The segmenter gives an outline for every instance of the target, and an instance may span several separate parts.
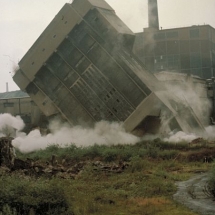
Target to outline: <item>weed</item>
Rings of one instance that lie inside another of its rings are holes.
[[[25,154],[17,152],[17,156],[21,159],[29,158],[43,162],[49,161],[54,153],[59,160],[66,158],[69,164],[78,161],[88,161],[87,164],[75,180],[60,179],[52,177],[48,180],[42,177],[35,179],[25,175],[14,172],[10,175],[1,174],[0,179],[0,215],[13,215],[28,214],[32,208],[36,214],[87,215],[117,215],[128,215],[132,214],[145,215],[168,215],[177,214],[196,215],[182,206],[177,204],[172,200],[172,196],[176,191],[175,181],[186,180],[196,170],[206,170],[211,167],[201,161],[201,156],[205,155],[214,150],[195,149],[187,144],[183,143],[175,144],[163,142],[159,139],[152,141],[142,141],[133,145],[116,145],[108,146],[96,144],[90,147],[78,147],[71,145],[63,149],[57,145],[50,146],[45,150],[40,150],[33,153]],[[108,163],[116,163],[124,161],[129,165],[125,170],[120,173],[115,173],[95,170],[92,164],[97,160]],[[211,188],[215,191],[215,182],[211,184]],[[198,158],[197,160],[190,159],[191,156]],[[214,181],[215,170],[212,177]]]

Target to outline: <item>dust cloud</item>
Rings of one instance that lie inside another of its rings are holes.
[[[12,141],[13,146],[22,152],[27,153],[41,149],[45,149],[47,147],[51,145],[57,145],[60,147],[67,147],[72,144],[74,144],[79,147],[84,147],[91,146],[95,144],[102,145],[127,144],[134,144],[140,140],[139,138],[131,134],[125,132],[124,128],[123,128],[122,124],[113,122],[112,123],[104,121],[99,122],[95,124],[94,128],[84,128],[80,126],[76,126],[72,127],[66,123],[63,124],[57,121],[52,121],[49,126],[50,133],[44,136],[41,135],[40,130],[36,129],[32,131],[27,135],[21,132],[17,132],[17,137]]]
[[[6,136],[10,136],[14,137],[16,131],[19,131],[23,129],[25,125],[23,121],[20,116],[13,117],[12,115],[6,113],[4,114],[0,114],[0,137]]]
[[[49,127],[50,133],[46,135],[42,136],[39,129],[32,130],[29,134],[27,134],[21,131],[24,127],[24,123],[20,116],[14,117],[9,114],[0,114],[0,137],[5,136],[14,136],[12,143],[15,148],[23,153],[28,153],[39,150],[44,149],[52,145],[57,145],[60,147],[67,147],[73,144],[79,147],[86,147],[91,146],[95,144],[102,145],[131,144],[134,144],[142,140],[152,140],[158,137],[165,141],[174,143],[181,142],[189,142],[199,137],[195,134],[187,134],[181,131],[175,132],[173,131],[168,134],[168,136],[164,137],[157,135],[146,136],[142,138],[138,137],[126,132],[123,127],[123,123],[109,122],[103,121],[96,123],[93,128],[84,128],[80,126],[76,126],[72,127],[66,123],[61,123],[55,120],[50,123]],[[215,138],[215,126],[210,126],[206,128],[205,139],[210,139]]]
[[[172,132],[169,128],[169,123],[174,116],[170,113],[165,113],[163,110],[163,117],[161,114],[161,120],[162,124],[160,133],[165,134],[164,140],[170,142],[189,142],[199,137],[202,137],[206,139],[211,139],[215,137],[214,133],[215,131],[215,126],[210,126],[210,113],[212,109],[212,105],[207,95],[207,91],[206,89],[205,82],[198,78],[193,76],[182,74],[174,73],[165,71],[155,74],[159,81],[163,82],[165,86],[167,91],[171,93],[173,99],[176,99],[173,107],[175,111],[179,113],[178,117],[179,116],[184,118],[186,123],[189,119],[189,113],[196,117],[199,122],[206,131],[202,134],[195,130],[195,125],[193,125],[193,133],[187,134],[178,130]],[[187,109],[190,111],[186,112],[186,110]]]
[[[173,132],[172,132],[168,135],[170,136],[163,139],[163,140],[167,142],[177,143],[184,142],[190,142],[199,137],[195,134],[186,134],[185,132],[179,131],[175,133]]]
[[[205,88],[205,82],[200,81],[194,77],[188,75],[182,74],[177,74],[170,72],[161,72],[155,75],[158,79],[159,80],[164,83],[167,90],[169,92],[176,98],[179,98],[182,103],[186,106],[190,105],[189,106],[192,113],[193,111],[195,114],[199,119],[203,125],[205,127],[209,125],[210,114],[212,107],[211,101],[209,100],[207,95],[207,91]]]

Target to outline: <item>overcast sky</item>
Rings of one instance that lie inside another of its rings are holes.
[[[11,91],[19,89],[17,85],[13,81],[12,76],[12,72],[24,55],[65,3],[71,2],[71,0],[0,0],[0,61],[0,92],[6,92],[6,82],[9,82],[9,90]],[[158,0],[159,14],[159,19],[160,25],[163,29],[166,28],[182,27],[184,26],[208,24],[215,28],[215,0]],[[106,0],[115,10],[117,15],[129,26],[132,31],[139,32],[145,27],[147,27],[148,18],[147,11],[147,0]]]

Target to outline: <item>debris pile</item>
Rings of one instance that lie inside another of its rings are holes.
[[[42,163],[41,161],[35,161],[31,159],[28,158],[24,161],[20,159],[16,158],[14,161],[14,165],[11,169],[12,173],[14,171],[21,171],[24,175],[40,177],[42,176],[49,177],[58,177],[64,179],[74,179],[81,174],[81,173],[86,166],[91,166],[94,172],[95,171],[102,171],[108,173],[122,173],[128,166],[128,164],[124,162],[119,162],[119,164],[113,163],[104,163],[100,161],[82,161],[78,162],[70,161],[66,161],[64,158],[59,164],[55,155],[53,155],[51,161],[51,162]]]
[[[8,172],[12,173],[15,172],[19,172],[20,174],[32,177],[39,177],[44,176],[49,178],[52,177],[57,177],[65,179],[67,178],[74,179],[79,175],[86,166],[91,166],[93,171],[101,171],[109,173],[122,173],[129,165],[125,162],[119,161],[119,164],[113,163],[106,163],[99,161],[81,161],[77,162],[72,159],[57,159],[56,155],[52,155],[50,161],[43,162],[39,160],[35,160],[28,158],[25,160],[20,159],[15,156],[15,152],[13,147],[11,143],[12,138],[8,138],[0,138],[0,143],[1,151],[0,156],[1,160],[0,167],[1,172]]]
[[[119,164],[106,164],[100,161],[95,161],[97,162],[92,163],[94,167],[93,170],[100,171],[115,173],[121,173],[129,166],[128,163],[120,161]]]

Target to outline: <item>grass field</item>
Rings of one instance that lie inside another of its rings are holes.
[[[43,215],[49,214],[76,215],[159,215],[196,215],[196,214],[173,200],[173,195],[176,191],[176,187],[175,182],[186,180],[197,172],[211,171],[214,168],[212,163],[207,163],[203,162],[205,157],[213,155],[215,150],[215,146],[208,144],[204,141],[195,145],[189,145],[185,143],[175,144],[162,142],[158,139],[150,142],[146,141],[131,145],[100,146],[96,145],[86,148],[78,148],[73,145],[67,148],[60,148],[57,146],[50,146],[45,150],[27,154],[16,153],[18,157],[24,160],[28,158],[44,163],[50,160],[52,155],[55,154],[59,163],[63,160],[74,163],[85,162],[83,170],[78,173],[74,179],[62,179],[56,175],[50,176],[33,177],[23,172],[17,171],[6,173],[0,171],[0,214],[11,215],[28,215],[30,212]],[[92,164],[96,162],[102,162],[103,164],[112,165],[122,163],[126,163],[126,168],[120,173],[98,169]]]

